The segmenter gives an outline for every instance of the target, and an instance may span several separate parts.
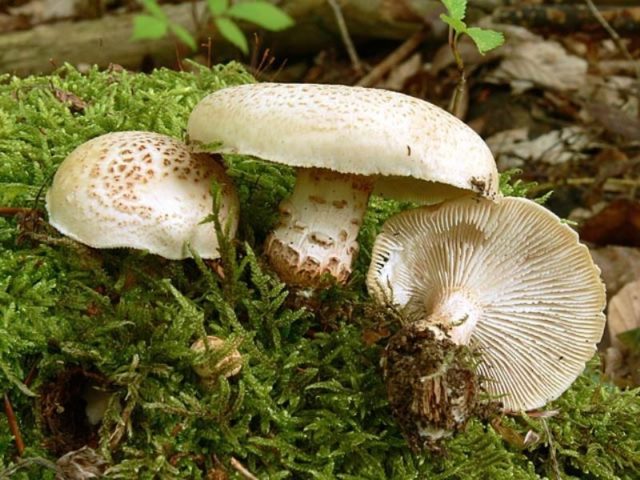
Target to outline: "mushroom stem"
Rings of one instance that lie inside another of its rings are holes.
[[[322,276],[328,274],[332,276],[340,283],[344,283],[350,274],[352,260],[358,250],[357,237],[373,186],[373,179],[355,175],[338,173],[324,169],[310,169],[299,169],[293,194],[280,205],[280,223],[267,239],[265,251],[272,266],[283,281],[291,285],[306,287],[313,287],[318,285]]]
[[[478,321],[482,314],[482,310],[477,301],[470,293],[464,290],[459,289],[448,291],[437,300],[432,306],[427,308],[428,314],[427,318],[419,323],[424,322],[424,325],[434,325],[446,332],[450,340],[457,345],[467,345],[476,326]]]
[[[382,365],[391,410],[411,448],[417,451],[426,448],[437,450],[439,440],[450,436],[456,431],[462,429],[478,407],[478,398],[479,380],[474,367],[474,353],[464,345],[457,345],[444,335],[441,325],[430,325],[425,322],[413,322],[400,329],[390,340],[383,354]]]

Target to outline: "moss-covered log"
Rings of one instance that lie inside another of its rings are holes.
[[[224,157],[239,191],[242,213],[239,242],[225,244],[222,269],[197,261],[167,261],[141,252],[89,249],[62,237],[41,219],[24,215],[0,216],[0,385],[11,401],[26,448],[20,459],[5,415],[0,415],[0,478],[10,473],[14,479],[53,479],[56,458],[63,452],[87,443],[96,452],[80,451],[97,468],[109,468],[109,478],[224,478],[239,478],[240,465],[259,478],[334,479],[536,479],[540,478],[633,479],[640,469],[640,392],[623,391],[604,382],[594,361],[569,391],[548,407],[543,415],[499,417],[489,424],[473,419],[464,431],[443,443],[444,454],[412,454],[392,418],[378,364],[389,319],[367,303],[363,280],[372,241],[382,222],[404,205],[373,198],[360,234],[361,251],[353,281],[346,287],[329,289],[300,308],[301,297],[290,295],[262,264],[260,246],[276,219],[277,205],[293,188],[293,173],[242,156]],[[0,75],[0,207],[42,209],[40,192],[65,156],[80,143],[109,131],[138,129],[183,137],[188,112],[210,90],[253,80],[234,64],[186,74],[160,69],[149,75],[92,70],[86,76],[67,68],[49,77],[14,78]],[[192,366],[197,358],[189,345],[205,333],[228,339],[240,351],[245,363],[237,379],[220,378],[215,388],[203,388]],[[92,387],[108,392],[108,405],[100,426],[91,426],[83,410]]]

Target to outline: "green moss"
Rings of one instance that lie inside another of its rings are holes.
[[[405,205],[374,199],[361,234],[363,249],[353,280],[346,289],[335,288],[324,294],[317,316],[310,308],[300,309],[297,302],[260,262],[260,243],[275,220],[276,205],[292,189],[292,171],[242,157],[225,157],[240,194],[243,212],[240,243],[227,246],[224,281],[199,259],[173,263],[139,251],[94,251],[62,238],[42,220],[0,217],[0,383],[13,404],[27,448],[24,464],[16,465],[15,448],[5,416],[0,414],[0,478],[4,469],[21,467],[12,478],[54,478],[42,459],[56,460],[48,447],[55,432],[42,419],[42,402],[65,370],[75,369],[105,376],[112,398],[95,445],[111,463],[110,478],[203,478],[208,470],[224,467],[232,478],[240,478],[230,464],[233,457],[260,478],[382,479],[387,478],[532,479],[560,474],[568,478],[632,478],[640,466],[639,392],[623,391],[602,382],[594,363],[564,397],[548,407],[561,412],[548,418],[505,417],[495,427],[472,419],[465,431],[445,443],[445,454],[412,455],[391,418],[378,363],[383,343],[366,343],[361,332],[385,320],[366,303],[363,281],[370,247],[382,222]],[[253,81],[235,64],[189,74],[160,70],[148,75],[93,70],[84,76],[67,67],[52,76],[21,79],[0,76],[0,206],[43,208],[40,193],[63,158],[80,143],[110,130],[150,130],[183,138],[188,111],[205,94],[224,85]],[[241,376],[203,389],[191,367],[196,357],[188,345],[206,332],[237,343],[245,361]],[[529,429],[537,434],[532,442],[522,443]],[[21,383],[35,368],[29,386]]]

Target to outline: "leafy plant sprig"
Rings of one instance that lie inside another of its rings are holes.
[[[450,32],[453,37],[453,46],[455,46],[460,35],[465,34],[472,39],[479,51],[483,55],[487,52],[500,46],[504,43],[504,37],[502,33],[493,30],[476,27],[468,27],[464,21],[466,14],[467,0],[442,0],[442,2],[447,9],[448,14],[441,14],[440,17],[451,28]],[[460,55],[456,55],[457,60]]]
[[[133,33],[132,40],[149,40],[158,39],[164,37],[169,31],[184,43],[194,50],[197,48],[196,42],[193,36],[183,26],[171,21],[165,12],[158,4],[156,0],[140,0],[147,14],[138,15],[134,18]]]
[[[229,0],[207,0],[208,11],[216,28],[222,37],[238,48],[246,55],[249,50],[248,41],[241,29],[237,25],[236,21],[246,21],[270,31],[279,31],[291,27],[294,23],[293,19],[285,12],[276,6],[264,0],[256,0],[230,4]],[[196,40],[187,29],[171,21],[167,15],[158,4],[156,0],[140,0],[148,14],[142,14],[135,17],[134,24],[133,39],[158,39],[171,32],[194,51],[197,47]]]
[[[458,41],[461,35],[468,35],[475,44],[479,52],[483,55],[487,52],[500,46],[504,43],[504,37],[502,33],[493,30],[476,27],[468,27],[464,20],[466,14],[467,0],[441,0],[447,10],[447,14],[441,14],[439,18],[449,26],[449,43],[458,69],[460,74],[460,79],[452,100],[449,110],[455,113],[458,109],[458,105],[464,91],[464,87],[466,80],[463,61],[457,47]]]
[[[534,192],[539,183],[535,182],[526,182],[519,178],[513,179],[523,173],[521,169],[513,168],[500,173],[499,184],[499,191],[505,196],[530,198],[535,202],[543,206],[553,193],[553,191],[549,191],[538,197],[532,198],[532,190]]]

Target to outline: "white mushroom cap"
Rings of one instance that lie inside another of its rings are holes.
[[[587,248],[579,243],[577,234],[545,208],[529,200],[517,198],[505,198],[496,203],[468,198],[404,212],[388,219],[375,243],[367,283],[369,291],[380,303],[389,302],[404,310],[409,319],[445,324],[447,316],[452,341],[479,346],[482,357],[479,373],[488,379],[485,385],[490,394],[498,395],[507,410],[528,410],[537,408],[556,398],[567,389],[584,368],[586,362],[594,353],[604,327],[605,290]]]
[[[191,154],[183,143],[173,138],[155,133],[141,132],[118,132],[100,136],[77,147],[61,164],[55,175],[46,200],[50,223],[62,233],[80,242],[96,248],[125,247],[143,249],[170,259],[181,259],[191,256],[188,245],[203,258],[218,258],[218,241],[213,223],[200,224],[212,211],[211,183],[215,180],[221,185],[223,196],[220,212],[222,224],[228,222],[231,236],[235,233],[238,220],[238,200],[232,185],[221,166],[205,154]]]
[[[448,198],[460,196],[471,191],[489,197],[498,195],[498,174],[492,154],[482,139],[470,128],[451,114],[425,101],[395,92],[339,85],[283,84],[262,83],[230,87],[216,91],[205,98],[194,108],[188,123],[188,139],[203,150],[225,153],[240,153],[292,166],[324,168],[343,173],[377,177],[374,192],[393,198],[432,203]]]

